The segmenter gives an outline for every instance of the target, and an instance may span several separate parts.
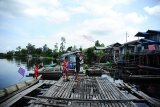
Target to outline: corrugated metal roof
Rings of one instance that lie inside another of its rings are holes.
[[[111,48],[115,46],[119,46],[117,47],[121,46],[121,44],[117,42],[112,44],[106,47]]]
[[[106,47],[95,47],[96,50],[102,50],[106,49]]]
[[[149,30],[145,33],[160,33],[160,31],[156,30]]]
[[[146,42],[156,43],[157,42],[149,39],[143,38],[145,39],[140,39],[141,41],[144,40]]]
[[[133,44],[139,40],[135,40],[122,44],[124,47],[124,45]]]
[[[80,51],[74,51],[76,52],[71,52],[63,54],[61,57],[63,57],[74,54],[82,52]]]
[[[143,32],[139,32],[134,36],[139,37],[144,37],[149,36],[149,33]]]

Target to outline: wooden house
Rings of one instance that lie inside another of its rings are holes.
[[[146,31],[148,32],[139,32],[134,36],[139,37],[143,37],[145,38],[141,39],[140,43],[144,46],[143,51],[144,52],[149,52],[147,53],[152,52],[159,52],[160,50],[160,31],[150,30]]]
[[[117,62],[119,59],[120,48],[118,48],[122,45],[121,44],[117,42],[117,43],[112,44],[108,46],[107,47],[106,52],[107,52],[109,57],[110,57],[112,62],[117,63]]]
[[[122,46],[120,48],[119,61],[133,63],[138,65],[142,65],[158,67],[160,66],[160,31],[150,30],[146,31],[148,32],[139,32],[134,36],[138,37],[142,37],[140,39],[125,43],[126,44],[122,44]]]

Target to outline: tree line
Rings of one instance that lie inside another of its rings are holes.
[[[59,47],[58,44],[59,43],[55,43],[53,47],[53,49],[51,49],[46,45],[48,44],[45,44],[41,47],[36,48],[35,45],[34,45],[30,43],[28,43],[28,45],[24,48],[23,48],[20,46],[17,47],[16,50],[9,51],[6,53],[0,53],[0,57],[14,57],[12,56],[21,57],[26,57],[28,55],[32,55],[32,57],[48,57],[59,58],[57,57],[65,52],[65,47],[66,39],[63,37],[61,37],[61,42]]]
[[[51,49],[46,45],[48,44],[45,44],[41,47],[36,48],[34,44],[28,43],[28,44],[25,48],[21,48],[21,46],[19,46],[15,49],[17,50],[8,51],[7,53],[0,53],[0,57],[14,57],[12,56],[19,57],[26,57],[28,55],[32,55],[32,57],[50,57],[56,59],[62,55],[62,54],[66,52],[65,50],[67,50],[71,51],[71,49],[76,50],[77,50],[77,48],[75,44],[73,47],[71,46],[66,49],[65,45],[66,43],[66,39],[63,37],[61,37],[61,42],[60,44],[56,43],[54,44],[53,49]],[[104,47],[104,43],[100,44],[99,40],[97,40],[96,42],[95,40],[95,45],[91,47],[86,49],[85,53],[87,58],[86,59],[86,63],[91,63],[96,58],[94,54],[94,48],[97,47]],[[82,51],[82,47],[81,46],[78,50]],[[102,56],[100,52],[100,55],[97,56]]]

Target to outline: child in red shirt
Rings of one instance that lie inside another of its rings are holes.
[[[69,81],[68,76],[68,57],[66,56],[63,62],[63,75],[64,81],[68,81]],[[66,79],[67,80],[65,80],[65,79]]]
[[[38,64],[35,64],[34,71],[34,76],[37,80],[38,74]]]

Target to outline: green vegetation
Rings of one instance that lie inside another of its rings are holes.
[[[107,68],[112,68],[112,63],[108,61],[106,63]]]
[[[83,67],[85,70],[89,68],[87,64],[83,64]]]
[[[99,42],[99,40],[95,41],[95,46],[98,47],[104,47],[106,46],[102,43],[101,45]]]
[[[34,47],[36,46],[30,43],[28,43],[28,45],[24,48],[20,47],[22,46],[17,46],[17,48],[15,50],[9,51],[6,53],[0,53],[0,57],[2,58],[6,58],[7,56],[7,58],[15,56],[13,57],[26,57],[27,55],[31,55],[33,57],[42,57],[53,58],[55,60],[61,56],[63,53],[64,55],[66,48],[67,50],[68,51],[77,50],[77,48],[75,44],[73,47],[71,46],[67,48],[65,47],[66,41],[67,40],[63,37],[61,37],[61,42],[60,44],[56,43],[53,45],[53,49],[51,49],[46,45],[48,44],[45,44],[41,47]],[[92,64],[90,63],[96,60],[96,58],[94,53],[95,46],[101,46],[104,46],[104,43],[100,44],[98,40],[94,42],[96,43],[94,44],[96,45],[87,49],[86,49],[85,53],[82,48],[81,46],[79,49],[83,54],[83,51],[85,55],[84,62],[87,64]],[[103,55],[103,51],[100,51],[100,52],[96,54],[99,56],[99,63]]]
[[[88,48],[86,52],[86,57],[87,55],[86,62],[86,63],[91,64],[91,63],[94,59],[94,47],[90,47],[92,48]]]
[[[59,56],[65,52],[65,45],[66,41],[64,37],[61,38],[61,43],[59,49],[58,47],[58,43],[55,43],[54,47],[52,48],[54,49],[50,49],[47,45],[48,44],[45,44],[41,47],[36,48],[35,45],[34,45],[30,43],[28,43],[28,44],[25,48],[21,48],[21,46],[19,46],[15,49],[17,50],[8,51],[7,53],[0,53],[0,57],[3,58],[8,57],[6,58],[10,57],[14,57],[12,56],[17,57],[26,57],[28,55],[32,55],[32,57],[45,57],[57,59]]]
[[[101,58],[102,58],[104,54],[105,53],[101,50],[98,51],[99,60],[99,64],[100,64]]]

